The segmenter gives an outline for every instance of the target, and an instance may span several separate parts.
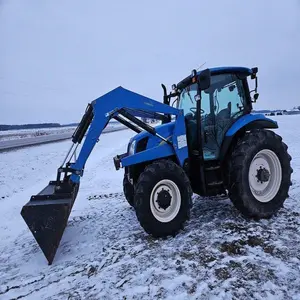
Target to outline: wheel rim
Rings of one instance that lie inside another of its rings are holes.
[[[264,149],[257,153],[253,159],[250,165],[249,172],[249,183],[251,191],[254,197],[259,201],[263,203],[266,203],[270,201],[275,197],[279,190],[281,184],[282,176],[282,172],[280,160],[274,152],[268,149]]]
[[[159,221],[165,223],[172,221],[177,215],[180,209],[181,203],[181,196],[180,191],[177,185],[173,181],[164,179],[158,182],[154,187],[151,193],[150,198],[150,205],[151,211],[154,217]]]

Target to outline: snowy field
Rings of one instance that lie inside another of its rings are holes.
[[[71,136],[72,134],[76,128],[77,127],[58,127],[56,128],[50,128],[32,129],[12,130],[4,131],[0,131],[0,141],[5,141],[18,139],[36,137],[40,136],[57,134],[70,133]]]
[[[294,171],[290,197],[277,215],[271,219],[257,222],[243,219],[227,198],[223,200],[195,198],[191,219],[183,231],[174,238],[155,240],[145,234],[137,221],[134,211],[127,203],[122,192],[123,171],[115,171],[112,157],[125,151],[128,140],[134,133],[128,130],[103,135],[87,163],[80,190],[53,265],[48,266],[47,262],[20,215],[21,208],[29,199],[31,195],[37,193],[55,177],[57,168],[60,164],[69,146],[67,141],[27,148],[0,154],[0,299],[185,299],[300,299],[300,133],[300,116],[277,116],[272,118],[278,120],[280,127],[278,131],[288,145]]]
[[[25,138],[29,138],[48,135],[62,134],[69,133],[71,137],[77,126],[70,126],[68,127],[58,127],[50,128],[30,129],[10,130],[4,131],[0,131],[0,142],[2,141],[6,141]],[[110,121],[105,130],[118,127],[123,126],[123,125],[117,122]]]

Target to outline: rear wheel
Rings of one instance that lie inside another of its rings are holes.
[[[257,218],[266,218],[270,217],[280,209],[288,196],[289,188],[291,184],[291,176],[292,170],[290,164],[291,158],[287,151],[287,146],[282,142],[282,138],[272,131],[266,130],[254,130],[245,134],[238,142],[233,150],[229,165],[230,180],[229,187],[229,196],[236,208],[240,210],[245,216]]]
[[[135,195],[135,208],[138,220],[145,231],[155,237],[161,237],[171,235],[175,236],[189,218],[192,201],[192,191],[189,180],[182,168],[173,162],[168,160],[160,160],[162,161],[155,162],[148,166],[140,176],[136,186]]]

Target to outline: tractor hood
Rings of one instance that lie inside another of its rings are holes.
[[[161,139],[158,137],[153,135],[146,131],[142,131],[142,132],[132,137],[129,142],[127,151],[128,151],[129,156],[130,155],[158,146],[160,144],[164,144],[165,142]],[[170,140],[173,134],[175,124],[174,122],[170,122],[162,125],[155,126],[156,132],[163,137],[169,140]]]

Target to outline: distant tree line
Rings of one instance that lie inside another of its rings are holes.
[[[32,124],[14,125],[1,125],[0,123],[0,131],[14,130],[29,129],[36,129],[49,128],[62,127],[77,126],[78,124],[79,123],[74,123],[62,125],[58,123],[39,123],[37,124]]]
[[[72,127],[78,126],[78,123],[61,124],[57,123],[38,123],[36,124],[30,124],[14,125],[10,125],[0,124],[0,131],[16,130],[29,129],[34,129],[53,128]],[[111,120],[110,123],[118,123],[117,121]]]

